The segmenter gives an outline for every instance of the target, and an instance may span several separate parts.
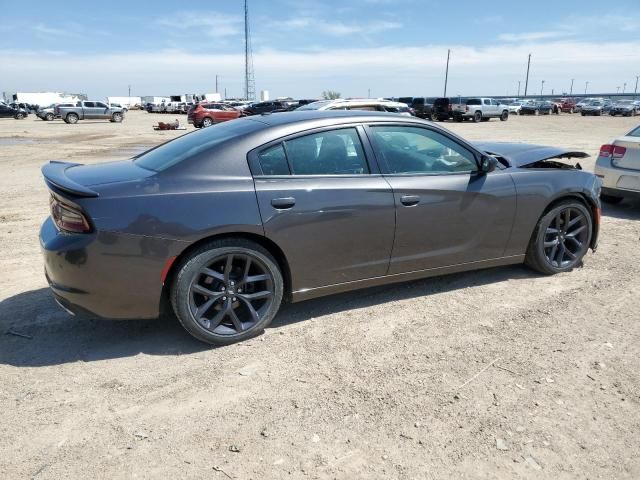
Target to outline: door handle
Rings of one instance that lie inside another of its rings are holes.
[[[284,197],[282,198],[275,198],[271,200],[271,204],[274,208],[279,209],[287,209],[292,208],[295,204],[295,198],[291,197]]]
[[[420,200],[420,197],[416,195],[403,195],[400,200],[403,205],[408,206],[413,206],[418,204]]]

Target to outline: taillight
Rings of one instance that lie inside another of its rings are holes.
[[[625,155],[626,151],[626,147],[620,146],[615,145],[613,149],[612,156],[613,159],[619,159],[623,157]]]
[[[469,107],[467,106],[465,106],[465,111],[468,112],[469,111]]]
[[[88,233],[92,231],[90,224],[84,214],[77,208],[69,205],[62,202],[52,195],[50,201],[51,217],[60,230],[71,233]]]
[[[600,157],[609,158],[610,158],[613,152],[614,148],[614,146],[609,144],[606,144],[601,146],[599,154]]]

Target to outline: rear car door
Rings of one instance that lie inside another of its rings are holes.
[[[81,118],[88,119],[93,119],[97,118],[97,110],[94,102],[87,101],[82,103],[82,113]]]
[[[508,243],[516,209],[516,192],[510,174],[500,169],[488,173],[478,172],[479,153],[459,139],[426,126],[416,125],[368,125],[367,130],[383,173],[393,190],[396,208],[396,233],[389,274],[401,273],[450,266],[502,257]]]
[[[289,262],[294,290],[304,290],[384,275],[387,271],[393,242],[395,223],[394,199],[389,185],[381,175],[368,146],[362,142],[364,131],[360,125],[340,128],[331,127],[298,134],[273,142],[251,152],[249,158],[266,236],[280,246]]]

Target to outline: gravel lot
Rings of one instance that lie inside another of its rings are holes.
[[[625,202],[615,207],[605,206],[599,251],[586,257],[584,267],[567,274],[544,278],[519,265],[366,290],[286,306],[263,336],[228,348],[209,348],[191,339],[174,320],[112,322],[70,317],[55,304],[46,287],[37,237],[40,223],[48,214],[48,195],[38,168],[50,158],[90,163],[122,158],[184,132],[153,132],[150,125],[176,116],[130,112],[122,124],[88,121],[73,125],[36,119],[0,120],[0,245],[3,274],[0,279],[0,469],[2,478],[203,478],[212,479],[327,478],[350,479],[531,478],[640,479],[640,297],[640,203]],[[630,129],[639,120],[630,118],[564,116],[512,117],[506,122],[447,124],[453,130],[470,139],[517,141],[572,147],[596,155],[600,145]],[[593,157],[581,163],[592,170]],[[26,336],[4,335],[9,330]]]

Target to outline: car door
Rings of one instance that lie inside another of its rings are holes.
[[[483,115],[483,117],[490,117],[494,116],[494,113],[493,108],[491,104],[491,100],[489,99],[483,99],[482,101],[483,105],[482,109]]]
[[[99,102],[95,102],[95,117],[93,118],[98,118],[102,119],[106,118],[110,118],[109,107],[105,103]]]
[[[0,117],[8,117],[13,116],[13,111],[8,106],[4,105],[0,105]]]
[[[500,168],[487,174],[478,170],[479,154],[461,140],[427,126],[387,125],[368,125],[367,130],[383,173],[393,190],[396,208],[396,232],[389,273],[392,274],[450,266],[502,257],[508,242],[516,210],[516,192],[510,174]]]
[[[81,118],[88,119],[93,119],[97,118],[96,115],[96,111],[95,102],[91,102],[87,101],[82,103],[82,113]]]
[[[282,249],[290,265],[293,289],[298,291],[374,277],[386,274],[392,249],[395,224],[395,206],[390,186],[381,175],[368,146],[362,142],[363,128],[356,126],[315,130],[273,142],[251,152],[249,156],[251,168],[254,175],[256,192],[266,236]]]

